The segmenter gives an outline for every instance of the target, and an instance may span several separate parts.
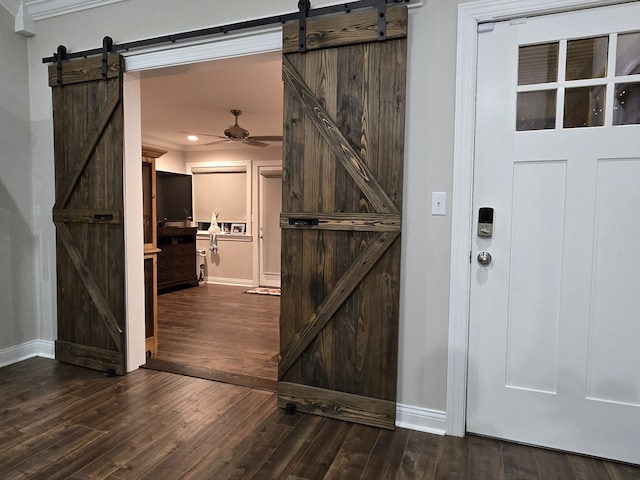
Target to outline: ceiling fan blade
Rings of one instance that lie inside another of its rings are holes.
[[[248,139],[254,140],[268,142],[275,142],[284,140],[282,136],[252,136]]]
[[[206,146],[210,145],[213,145],[230,141],[232,141],[227,138],[224,138],[224,139],[204,144],[202,144]]]
[[[268,144],[255,140],[255,137],[251,137],[246,139],[242,142],[244,143],[251,146],[260,147],[264,147],[268,146]]]
[[[218,135],[203,133],[194,132],[190,131],[179,131],[179,133],[192,134],[190,135],[205,136],[218,138],[225,139],[228,137]]]

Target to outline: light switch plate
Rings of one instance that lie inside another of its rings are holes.
[[[432,215],[446,215],[446,192],[432,192]]]

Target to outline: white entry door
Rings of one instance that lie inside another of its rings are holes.
[[[259,269],[261,286],[279,288],[281,283],[281,251],[280,216],[282,201],[282,168],[262,167],[259,170]]]
[[[474,178],[474,223],[471,279],[467,431],[527,443],[636,463],[640,463],[640,35],[640,1],[618,6],[498,23],[478,34],[478,84]],[[487,224],[493,212],[493,224],[478,229],[479,211],[483,206]]]

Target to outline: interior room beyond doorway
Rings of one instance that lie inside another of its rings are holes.
[[[193,276],[200,279],[198,287],[161,289],[158,298],[158,350],[147,366],[244,385],[275,389],[279,348],[279,296],[246,294],[247,289],[262,285],[262,251],[265,233],[261,223],[264,209],[258,188],[263,175],[260,170],[265,164],[272,169],[281,166],[282,104],[282,87],[280,54],[264,54],[150,71],[143,74],[140,81],[142,129],[142,144],[164,149],[168,153],[156,160],[156,170],[193,176],[193,206],[185,221],[198,228],[196,242],[197,262]],[[205,177],[246,177],[242,186],[216,200],[221,189],[197,191]],[[249,141],[237,141],[225,133],[234,123],[250,132]],[[222,227],[221,235],[211,236],[208,229],[214,210]],[[242,227],[227,232],[224,228],[227,224]],[[266,210],[280,212],[279,197],[278,204]],[[229,112],[239,110],[243,113],[235,118]],[[158,226],[162,227],[166,219],[157,217]],[[198,140],[187,140],[190,134],[198,136]],[[279,248],[276,261],[279,267]]]

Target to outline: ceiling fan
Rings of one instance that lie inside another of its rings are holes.
[[[230,111],[235,118],[235,124],[224,130],[224,136],[207,134],[198,134],[200,135],[221,138],[221,140],[206,144],[207,145],[211,145],[223,142],[229,141],[246,144],[251,146],[260,147],[265,147],[269,145],[263,142],[271,142],[282,141],[283,137],[281,136],[250,136],[249,131],[238,125],[238,118],[243,112],[235,109]]]

